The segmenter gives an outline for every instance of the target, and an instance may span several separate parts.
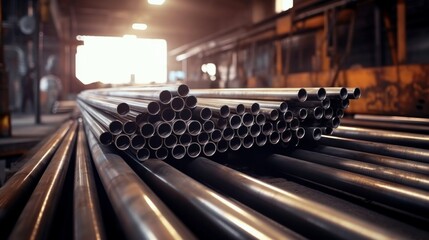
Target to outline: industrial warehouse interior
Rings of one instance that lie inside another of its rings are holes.
[[[429,0],[103,0],[0,0],[0,239],[303,239],[429,239],[429,17]]]

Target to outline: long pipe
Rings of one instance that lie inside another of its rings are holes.
[[[77,101],[80,103],[78,103],[81,108],[82,112],[85,111],[93,118],[97,121],[107,129],[108,129],[111,134],[116,135],[120,134],[122,132],[123,128],[123,123],[117,119],[110,115],[109,115],[90,106],[81,101]]]
[[[382,122],[399,123],[404,124],[402,123],[409,124],[421,125],[428,126],[429,124],[429,119],[427,118],[408,117],[396,116],[389,116],[369,115],[365,115],[357,114],[353,116],[355,117],[353,118],[361,120],[366,120]]]
[[[264,162],[277,171],[287,175],[292,175],[322,184],[343,191],[374,201],[419,215],[428,216],[429,212],[429,195],[424,191],[378,179],[328,167],[286,156],[274,154],[266,158]]]
[[[177,218],[169,209],[136,174],[125,162],[123,158],[113,153],[107,148],[101,146],[90,132],[86,131],[90,148],[94,163],[108,197],[112,204],[113,208],[126,235],[130,239],[194,239],[194,237],[190,232]]]
[[[361,127],[379,129],[398,131],[411,133],[428,134],[429,134],[429,125],[427,126],[422,126],[418,125],[401,123],[381,122],[366,120],[359,120],[355,119],[343,118],[341,121],[342,125],[349,126]]]
[[[84,122],[88,125],[90,129],[97,138],[99,142],[103,144],[104,145],[110,145],[113,141],[113,135],[103,126],[95,120],[85,111],[81,111],[82,113],[83,118]]]
[[[215,188],[271,218],[301,234],[309,238],[322,238],[331,239],[335,238],[352,239],[391,239],[399,236],[391,230],[381,229],[377,225],[327,206],[320,204],[316,201],[304,198],[293,192],[280,189],[244,174],[214,162],[202,157],[200,157],[194,160],[188,161],[179,166],[186,174],[202,182]]]
[[[429,138],[427,135],[421,134],[406,133],[390,131],[378,130],[364,128],[352,127],[346,127],[340,126],[334,131],[333,135],[335,136],[371,141],[393,144],[400,145],[416,147],[420,147],[425,149],[429,149]]]
[[[228,89],[195,89],[190,91],[190,95],[191,94],[197,97],[216,98],[224,98],[241,99],[264,100],[276,100],[280,101],[289,100],[298,100],[304,102],[307,98],[307,93],[306,89],[279,88],[275,89],[261,88],[254,88],[240,89],[230,88]]]
[[[345,158],[333,156],[312,151],[300,149],[297,149],[293,151],[287,152],[286,155],[296,158],[331,167],[348,171],[389,181],[424,190],[429,191],[429,177],[423,174],[414,173],[369,163],[362,162]]]
[[[351,139],[332,136],[323,135],[320,142],[326,145],[344,148],[371,153],[384,155],[399,158],[412,160],[416,161],[429,163],[429,150],[422,149],[389,144],[372,142]]]
[[[87,96],[83,95],[78,95],[78,99],[79,99],[88,104],[92,106],[103,110],[108,112],[112,114],[126,115],[130,110],[129,105],[124,102],[118,104],[95,98],[91,98]]]
[[[21,210],[27,199],[39,180],[55,152],[58,148],[65,135],[72,125],[72,121],[67,121],[41,145],[36,146],[37,151],[30,155],[26,155],[22,162],[26,162],[0,189],[0,230],[6,225],[5,222],[9,222],[11,216]]]
[[[149,89],[142,90],[144,89],[138,90],[127,90],[114,89],[110,90],[97,90],[93,93],[99,94],[97,95],[111,96],[125,98],[132,98],[150,100],[159,101],[164,104],[169,104],[173,96],[172,95],[170,91],[166,90],[147,90]]]
[[[86,91],[91,93],[110,92],[123,91],[140,92],[149,92],[160,91],[162,90],[170,92],[171,95],[174,96],[186,97],[189,93],[189,87],[185,84],[153,84],[149,85],[141,86],[126,87],[112,88],[108,88],[92,90],[90,90]]]
[[[411,172],[420,173],[424,174],[429,175],[429,164],[397,158],[387,156],[368,153],[329,146],[320,145],[318,146],[313,146],[309,150],[331,155],[346,158],[362,161],[379,165],[384,166],[400,169]]]
[[[97,240],[106,239],[103,223],[102,224],[101,212],[95,184],[94,173],[88,148],[86,136],[81,121],[79,127],[76,154],[76,160],[74,180],[74,189],[73,194],[74,198],[73,205],[73,226],[74,232],[73,236],[75,240],[84,239],[95,239]]]
[[[168,205],[176,210],[177,214],[183,218],[202,238],[206,237],[221,239],[248,239],[252,238],[259,239],[300,239],[302,237],[291,231],[273,222],[273,221],[241,204],[232,201],[215,192],[180,172],[164,162],[149,159],[143,163],[139,163],[133,160],[128,160],[128,162],[144,181],[150,185]]]
[[[8,239],[40,239],[44,238],[48,235],[50,228],[61,194],[60,194],[63,188],[71,157],[74,149],[76,137],[77,123],[75,120],[70,129],[52,159],[46,170],[38,183],[26,205],[17,221],[17,222]]]
[[[95,99],[116,104],[127,103],[131,111],[132,110],[138,112],[146,112],[152,115],[157,115],[160,111],[160,106],[158,102],[154,101],[146,100],[135,98],[126,98],[110,96],[105,96],[94,94],[81,94],[86,98]]]

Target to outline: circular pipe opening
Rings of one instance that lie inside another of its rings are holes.
[[[223,153],[227,151],[229,146],[228,145],[228,141],[227,141],[223,139],[221,140],[217,143],[217,148],[218,152]]]
[[[174,134],[180,135],[186,132],[186,127],[187,129],[186,122],[184,120],[178,119],[179,120],[175,120],[172,125],[173,130]]]
[[[228,127],[226,128],[222,131],[222,136],[224,139],[229,141],[230,140],[234,137],[234,130],[231,128]]]
[[[353,96],[355,99],[359,99],[361,96],[361,92],[360,88],[355,88],[353,92]]]
[[[261,134],[257,136],[255,140],[256,145],[260,147],[261,147],[265,145],[267,141],[267,137],[265,135]]]
[[[286,101],[282,101],[284,102],[281,102],[279,106],[279,110],[282,112],[286,112],[288,109],[288,105]]]
[[[290,123],[290,129],[293,130],[297,130],[299,128],[300,122],[297,118],[293,118],[291,122]]]
[[[192,119],[192,111],[189,109],[185,109],[187,108],[183,109],[184,110],[180,111],[179,116],[180,119],[187,121],[191,119]]]
[[[173,111],[178,112],[184,109],[185,105],[185,103],[183,99],[179,97],[174,97],[171,102],[170,105],[173,110]]]
[[[232,129],[238,129],[241,125],[241,117],[235,114],[229,117],[229,124]]]
[[[343,88],[340,89],[340,94],[339,92],[340,98],[344,100],[345,98],[346,100],[348,96],[348,92],[347,89],[343,87]]]
[[[209,134],[205,132],[201,132],[197,137],[197,142],[200,144],[205,144],[209,142],[210,138]]]
[[[245,113],[245,109],[246,110],[244,105],[242,104],[238,104],[236,107],[236,113],[239,115],[241,115]]]
[[[283,115],[283,119],[287,122],[291,122],[293,119],[293,113],[290,111],[286,111]]]
[[[110,145],[112,143],[113,139],[113,137],[111,133],[109,132],[103,132],[99,137],[99,142],[104,145]]]
[[[148,103],[147,110],[149,114],[154,115],[158,114],[160,111],[160,106],[157,102],[153,102],[153,101]]]
[[[321,129],[319,128],[315,128],[313,131],[313,139],[317,141],[321,139],[322,133]]]
[[[308,115],[308,113],[307,109],[303,108],[302,108],[300,109],[299,110],[298,115],[300,119],[306,119]]]
[[[205,108],[202,108],[200,112],[200,116],[202,120],[209,120],[212,116],[212,110],[208,108],[204,107]]]
[[[172,99],[172,95],[170,91],[166,90],[162,90],[164,91],[161,91],[159,95],[159,99],[161,103],[166,104],[170,103],[171,99]]]
[[[183,146],[188,146],[192,141],[192,136],[186,133],[184,133],[184,134],[180,136],[179,140],[180,144],[185,145]]]
[[[130,138],[126,135],[118,135],[115,140],[115,145],[117,148],[118,149],[123,151],[129,148],[131,143],[130,142]]]
[[[172,148],[176,145],[178,140],[176,136],[172,134],[173,135],[171,135],[164,139],[164,145],[168,148]]]
[[[286,121],[280,120],[281,121],[277,121],[276,124],[276,128],[277,132],[281,133],[285,131],[287,129],[287,125]]]
[[[344,109],[348,108],[350,101],[349,103],[349,99],[343,99],[345,100],[341,100],[341,107]]]
[[[181,158],[185,157],[186,153],[186,148],[182,145],[177,145],[172,148],[172,154],[173,158],[178,159],[183,159]]]
[[[251,106],[250,110],[253,115],[257,115],[260,111],[260,107],[259,103],[253,103]]]
[[[162,147],[163,141],[164,140],[160,137],[156,135],[152,136],[149,140],[148,144],[149,146],[152,150],[156,150]]]
[[[281,138],[282,142],[287,143],[292,139],[292,132],[290,131],[286,131],[281,134]]]
[[[208,157],[213,156],[216,152],[217,148],[216,144],[213,143],[213,142],[209,142],[203,145],[203,151],[204,155],[206,155]]]
[[[247,149],[252,147],[254,143],[254,140],[252,136],[248,135],[249,136],[244,137],[242,141],[242,143],[243,147]]]
[[[252,114],[248,113],[244,113],[241,118],[241,120],[244,126],[249,127],[252,125],[253,125],[254,120],[254,116]]]
[[[250,131],[249,131],[251,136],[254,137],[258,136],[261,132],[261,128],[260,125],[255,124],[250,127]]]
[[[162,111],[161,116],[162,120],[167,121],[167,122],[170,121],[174,120],[176,115],[175,116],[175,112],[172,109],[168,108],[167,108]]]
[[[180,86],[179,84],[177,91],[179,96],[184,97],[188,95],[189,93],[189,87],[187,85],[183,84],[181,84]]]
[[[317,108],[314,108],[313,112],[315,120],[316,119],[321,119],[323,117],[324,111],[322,107],[316,107]]]
[[[187,123],[187,128],[188,132],[191,136],[195,136],[199,134],[201,132],[202,128],[201,122],[200,124],[199,122],[195,120],[192,120]]]
[[[241,138],[243,138],[247,136],[248,136],[249,131],[248,127],[247,127],[243,125],[241,126],[237,129],[237,136]]]
[[[260,125],[264,125],[266,122],[266,118],[264,114],[260,113],[256,115],[255,120],[256,124]]]
[[[154,128],[153,124],[149,123],[143,123],[141,127],[140,132],[142,136],[148,138],[153,136],[155,132],[155,128]]]
[[[156,132],[161,138],[165,138],[172,134],[172,128],[170,124],[166,122],[158,122],[156,129]]]
[[[324,118],[327,119],[332,119],[333,115],[333,109],[330,107],[326,109],[324,109]]]
[[[123,125],[123,129],[124,133],[129,134],[129,135],[135,133],[137,130],[137,124],[133,121],[128,121]]]
[[[131,138],[131,146],[135,149],[139,149],[143,148],[146,143],[146,141],[144,137],[140,135],[136,135]]]
[[[331,121],[332,121],[332,128],[336,128],[339,127],[340,123],[340,119],[336,117],[333,117]]]
[[[225,118],[219,118],[217,119],[216,120],[216,124],[217,128],[222,129],[226,128],[228,125],[228,120]]]
[[[267,122],[263,125],[262,129],[262,133],[265,135],[270,135],[273,131],[273,126],[271,122]]]
[[[150,155],[150,151],[148,149],[144,148],[138,150],[136,155],[137,155],[138,160],[143,161],[147,160],[148,158],[149,160]]]
[[[230,109],[227,105],[223,105],[219,110],[220,112],[220,116],[224,118],[227,118],[230,114]]]
[[[185,103],[186,107],[191,108],[195,108],[197,104],[197,98],[194,96],[189,96],[185,98]]]
[[[210,136],[212,141],[214,142],[218,142],[221,141],[222,137],[222,132],[218,129],[216,129],[212,132],[211,132]]]
[[[169,151],[168,150],[168,149],[163,147],[155,151],[155,157],[160,160],[165,160],[168,156]]]
[[[231,139],[229,143],[229,146],[231,150],[235,151],[239,150],[241,146],[241,142],[240,138],[236,137],[235,137]]]
[[[136,122],[139,126],[145,122],[149,121],[148,120],[149,114],[147,113],[140,113],[136,116],[135,120],[136,118]]]
[[[322,101],[322,105],[323,109],[326,109],[330,107],[330,102],[331,102],[329,98],[327,98]]]
[[[303,127],[299,127],[296,131],[296,136],[298,139],[302,139],[305,135],[305,129]]]
[[[120,121],[116,120],[112,121],[109,125],[109,130],[111,134],[116,135],[120,134],[121,133],[123,129],[123,125]]]
[[[319,90],[317,92],[317,98],[321,101],[325,99],[326,99],[326,90],[323,88],[319,88]]]
[[[301,103],[302,102],[306,101],[307,97],[307,91],[303,88],[301,88],[298,92],[298,99]]]
[[[208,120],[204,122],[203,125],[203,130],[208,133],[210,133],[214,130],[215,126],[213,121],[209,120]]]
[[[188,146],[187,150],[187,154],[188,152],[189,157],[194,158],[198,157],[200,155],[201,151],[201,146],[197,143],[192,143]]]
[[[271,144],[275,145],[276,144],[280,141],[280,134],[277,132],[272,132],[269,136],[269,140]]]
[[[269,115],[270,119],[270,120],[275,121],[278,119],[279,115],[279,111],[276,109],[272,109]]]
[[[120,115],[127,115],[125,114],[129,113],[130,109],[128,104],[126,103],[120,103],[119,105],[118,103],[117,109],[117,113]]]

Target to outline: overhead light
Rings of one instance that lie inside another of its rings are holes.
[[[132,28],[136,30],[146,30],[148,26],[146,25],[148,24],[140,23],[134,23],[133,25],[132,23]]]
[[[164,0],[148,0],[148,3],[154,5],[161,5],[166,1]]]

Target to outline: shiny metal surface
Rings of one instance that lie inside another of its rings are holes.
[[[397,131],[412,133],[425,134],[429,134],[429,122],[427,126],[415,125],[416,124],[397,123],[385,122],[366,120],[360,120],[347,118],[343,118],[341,121],[342,125],[347,126],[361,127],[375,129],[379,129]]]
[[[302,237],[243,205],[232,201],[213,191],[180,172],[164,162],[149,159],[141,164],[130,159],[129,163],[142,179],[150,185],[169,206],[174,207],[179,216],[190,216],[186,218],[188,224],[192,224],[192,228],[199,234],[213,238],[270,239],[300,239]]]
[[[241,99],[264,100],[276,100],[280,101],[289,100],[298,100],[304,102],[307,98],[307,92],[304,88],[299,89],[285,88],[284,89],[280,88],[273,89],[267,88],[253,88],[239,89],[229,88],[227,89],[194,89],[190,91],[190,94],[197,97],[214,98],[224,98]]]
[[[74,180],[74,187],[73,194],[74,198],[73,205],[73,231],[74,233],[73,238],[77,240],[80,239],[93,239],[97,240],[106,239],[106,237],[102,220],[101,213],[94,176],[94,169],[92,168],[91,159],[88,148],[87,139],[81,122],[79,126],[76,154],[76,160]]]
[[[92,133],[97,137],[98,141],[104,145],[110,145],[113,141],[113,135],[103,126],[95,120],[85,111],[81,111],[83,118],[84,122],[88,125]]]
[[[326,238],[363,239],[391,239],[399,236],[393,231],[378,228],[376,224],[366,222],[365,219],[360,219],[338,210],[320,204],[316,201],[302,197],[291,191],[286,191],[265,183],[252,177],[216,163],[206,158],[201,157],[181,164],[179,168],[195,179],[213,187],[273,219],[281,223],[308,238]]]
[[[315,182],[371,200],[389,206],[410,212],[418,215],[429,216],[429,194],[425,191],[386,181],[342,170],[340,170],[282,155],[274,154],[263,160],[271,167],[277,171],[287,175],[291,175]]]
[[[108,112],[112,114],[126,115],[130,110],[129,105],[123,102],[118,104],[117,103],[109,102],[104,99],[89,97],[86,95],[82,95],[82,94],[78,96],[78,99],[92,106],[103,110]]]
[[[97,94],[81,94],[84,96],[88,98],[93,99],[103,100],[103,101],[112,103],[117,104],[125,103],[128,104],[130,110],[138,112],[147,113],[154,115],[158,114],[160,111],[160,106],[158,102],[154,101],[135,98],[113,97],[115,96],[105,96]]]
[[[87,131],[88,140],[95,167],[100,176],[101,181],[112,204],[114,210],[119,219],[119,222],[125,231],[126,236],[130,239],[194,239],[193,235],[162,202],[143,181],[141,181],[134,171],[129,167],[121,157],[113,153],[108,149],[99,145],[94,137]]]
[[[366,120],[376,121],[381,122],[400,123],[411,124],[429,126],[429,119],[427,118],[408,117],[398,116],[368,115],[359,114],[355,114],[354,117],[355,119]]]
[[[7,221],[10,215],[14,211],[19,211],[22,209],[24,202],[30,195],[46,168],[55,152],[60,145],[66,134],[72,125],[72,121],[68,121],[61,125],[57,131],[53,134],[41,145],[35,147],[40,148],[31,155],[27,155],[22,161],[26,162],[0,189],[0,225]]]
[[[61,194],[71,157],[75,146],[77,131],[77,122],[74,121],[64,139],[43,174],[20,215],[20,216],[9,237],[9,239],[39,239],[47,237],[59,199]]]
[[[78,101],[78,105],[80,106],[81,110],[81,111],[85,111],[94,119],[104,126],[104,128],[108,129],[111,134],[116,135],[120,134],[122,132],[123,128],[123,123],[116,118],[88,105],[82,101]]]

